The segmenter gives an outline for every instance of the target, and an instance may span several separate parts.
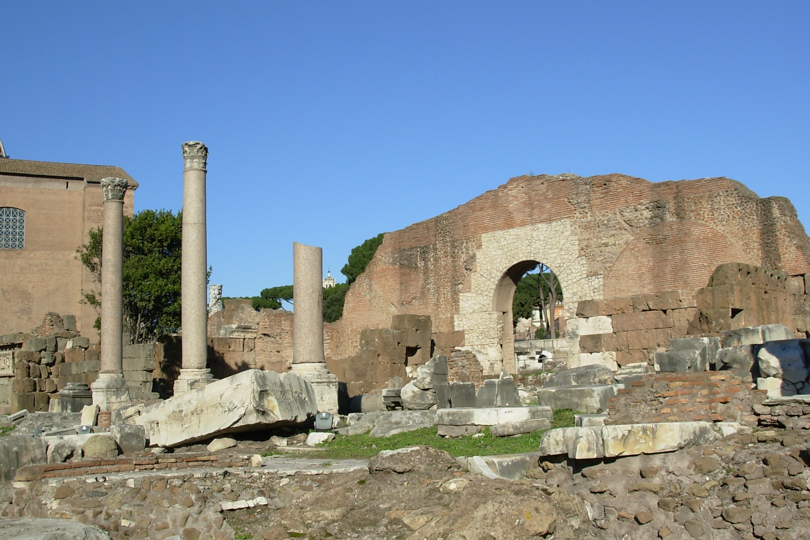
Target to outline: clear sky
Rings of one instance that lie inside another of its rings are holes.
[[[208,263],[214,267],[211,282],[224,284],[224,296],[253,296],[266,287],[292,283],[292,242],[296,241],[324,248],[324,269],[338,279],[351,249],[369,237],[439,215],[519,175],[569,172],[585,176],[617,172],[657,181],[723,176],[739,180],[761,196],[788,196],[806,227],[810,220],[810,2],[696,1],[661,2],[425,1],[52,2],[5,0],[0,7],[0,136],[11,158],[120,166],[141,184],[135,196],[136,209],[182,208],[182,141],[201,140],[208,146]]]

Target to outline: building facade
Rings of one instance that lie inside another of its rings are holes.
[[[124,214],[131,217],[134,210],[134,191],[138,184],[120,167],[19,160],[0,157],[0,335],[18,332],[29,332],[41,323],[46,312],[75,315],[77,328],[85,338],[97,339],[97,331],[92,328],[98,313],[90,306],[82,302],[83,293],[101,289],[100,285],[82,265],[76,250],[88,240],[90,231],[101,226],[103,219],[103,197],[100,182],[105,177],[125,178],[129,183],[124,202]]]

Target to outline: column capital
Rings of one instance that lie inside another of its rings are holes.
[[[208,151],[207,147],[201,142],[195,141],[191,141],[182,144],[182,149],[184,160],[184,170],[206,170]]]
[[[103,198],[105,202],[108,200],[115,200],[122,201],[124,197],[128,184],[126,179],[111,177],[101,179],[101,185],[103,192]]]

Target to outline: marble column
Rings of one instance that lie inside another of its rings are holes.
[[[207,280],[206,191],[206,168],[208,148],[202,142],[187,142],[182,145],[184,165],[182,252],[182,306],[181,315],[182,337],[182,365],[179,376],[174,385],[174,395],[178,396],[210,383],[213,379],[207,364],[207,302],[206,298]]]
[[[131,404],[128,387],[123,376],[122,342],[123,324],[123,206],[128,180],[119,178],[104,178],[101,182],[103,194],[102,275],[100,372],[96,381],[91,384],[93,403],[103,411],[108,411]]]
[[[323,323],[323,296],[322,249],[294,242],[293,246],[294,280],[293,362],[291,371],[306,379],[311,383],[315,392],[319,411],[338,414],[338,378],[326,369],[324,354]]]

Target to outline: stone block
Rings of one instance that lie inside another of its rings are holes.
[[[169,447],[205,439],[224,434],[255,429],[264,429],[279,425],[300,424],[315,416],[317,409],[315,391],[307,380],[292,373],[279,374],[271,371],[248,370],[146,408],[142,415],[134,419],[135,423],[145,427],[151,445]]]
[[[72,347],[77,348],[83,349],[87,349],[90,347],[90,343],[89,338],[84,337],[80,336],[75,336],[72,341]]]
[[[89,362],[99,362],[100,358],[100,351],[97,349],[87,349],[85,356],[85,360]]]
[[[633,311],[633,304],[630,297],[623,297],[619,298],[609,299],[604,301],[604,313],[600,313],[600,315],[611,315],[619,313],[629,313]]]
[[[520,400],[517,387],[514,381],[510,376],[503,378],[485,380],[482,386],[477,389],[476,396],[476,407],[511,407],[520,406]]]
[[[616,363],[620,368],[628,365],[642,363],[646,364],[649,360],[649,354],[644,350],[629,350],[627,351],[620,351],[616,352]]]
[[[549,377],[544,386],[547,387],[581,385],[598,385],[611,384],[615,383],[612,371],[604,366],[598,365],[589,365],[576,368],[562,370],[554,373]]]
[[[607,316],[597,316],[593,317],[573,319],[568,322],[568,330],[580,336],[596,334],[604,334],[613,332],[612,318]]]
[[[34,379],[28,378],[21,379],[16,377],[12,383],[12,391],[15,393],[30,393],[36,391],[36,384]]]
[[[151,371],[123,371],[124,378],[127,382],[146,383],[150,383],[153,379],[153,375]]]
[[[39,354],[41,354],[40,363],[44,366],[49,366],[55,364],[55,353],[51,352],[43,352]]]
[[[580,367],[596,365],[605,367],[611,370],[615,370],[619,368],[616,362],[616,352],[610,351],[609,352],[591,353],[580,353],[577,359],[577,365],[570,361],[568,365],[575,365],[575,367]]]
[[[676,351],[657,352],[654,354],[655,370],[659,372],[700,372],[707,371],[709,366],[705,361],[698,350],[682,350]]]
[[[50,373],[47,365],[39,365],[38,368],[38,372],[37,374],[39,379],[47,379],[50,375]]]
[[[583,300],[578,302],[577,306],[576,317],[583,317],[587,318],[596,316],[601,315],[600,310],[600,302],[597,300]]]
[[[522,454],[518,455],[490,456],[474,456],[466,458],[458,458],[459,462],[471,472],[482,475],[487,478],[494,479],[498,479],[517,480],[523,478],[526,472],[531,468],[536,465],[537,459],[537,454]]]
[[[672,337],[672,333],[670,328],[658,328],[660,329],[640,330],[632,330],[626,332],[628,349],[648,349],[666,348]]]
[[[716,440],[718,436],[708,422],[677,422],[669,423],[634,424],[597,427],[578,427],[553,429],[546,432],[541,440],[539,451],[541,455],[566,455],[572,459],[590,459],[670,452],[689,446],[701,446]]]
[[[794,339],[785,341],[769,342],[759,349],[757,355],[758,366],[761,374],[766,377],[776,377],[793,383],[804,382],[810,375],[806,366],[804,351],[800,341]]]
[[[74,445],[69,442],[62,439],[58,439],[47,445],[47,463],[54,464],[59,463],[63,463],[68,459],[73,456],[77,449]]]
[[[22,350],[26,351],[41,352],[46,350],[47,346],[47,340],[42,337],[30,337],[25,343]]]
[[[10,436],[0,437],[0,479],[7,481],[12,480],[19,468],[27,465],[44,463],[48,460],[46,452],[47,448],[45,441],[38,437],[27,436],[23,435],[8,435]]]
[[[643,311],[632,313],[620,313],[613,316],[613,330],[616,332],[630,332],[634,330],[653,330],[657,328],[668,328],[672,326],[672,319],[666,315],[663,311]]]
[[[16,350],[14,353],[14,358],[15,362],[33,363],[37,363],[41,355],[39,352],[31,351],[20,350]]]
[[[738,376],[743,377],[752,375],[752,369],[755,365],[756,361],[756,354],[758,347],[755,345],[743,345],[723,348],[718,351],[716,364],[718,370],[731,370]]]
[[[491,434],[496,437],[501,437],[529,433],[537,431],[547,430],[551,428],[551,423],[548,419],[542,418],[501,424],[497,424],[491,427]]]
[[[143,451],[146,446],[146,431],[143,426],[126,424],[110,425],[110,433],[123,454],[131,454]]]
[[[46,340],[46,345],[45,352],[49,352],[52,353],[57,351],[57,344],[58,344],[56,336],[49,336],[45,338]]]
[[[475,407],[476,403],[476,389],[474,383],[454,382],[456,383],[450,383],[445,387],[448,394],[449,405],[451,408],[468,407]]]
[[[75,315],[69,314],[65,314],[63,318],[64,329],[69,332],[74,332],[77,330],[76,325],[76,319]]]
[[[65,362],[68,363],[85,362],[85,350],[81,348],[69,348],[64,351],[65,357]]]
[[[118,447],[112,436],[105,434],[97,434],[90,437],[81,447],[84,456],[89,458],[110,459],[117,457],[119,453]]]
[[[792,331],[786,326],[779,324],[771,324],[769,325],[761,325],[761,330],[763,342],[766,343],[771,341],[790,340],[794,338]]]
[[[608,400],[616,395],[618,389],[623,386],[615,384],[608,385],[592,385],[549,387],[545,387],[536,391],[538,405],[547,406],[554,410],[567,409],[582,413],[595,413],[607,411]]]
[[[350,413],[356,413],[381,412],[386,411],[387,409],[383,401],[383,397],[381,393],[377,392],[378,393],[373,393],[355,396],[352,397],[349,404],[349,409]]]
[[[544,419],[550,422],[553,421],[553,412],[551,408],[546,406],[527,406],[525,407],[502,407],[480,408],[465,408],[443,409],[436,411],[436,423],[440,425],[447,425],[462,426],[466,425],[485,426],[514,423]]]
[[[648,308],[651,310],[669,310],[689,307],[688,302],[683,299],[679,290],[655,293],[648,295]]]
[[[388,411],[381,414],[376,420],[373,427],[369,433],[371,437],[384,437],[400,433],[412,431],[432,426],[436,424],[437,411],[411,410],[405,410],[401,411]]]
[[[29,393],[13,392],[12,397],[12,412],[15,412],[23,410],[36,411],[34,393]]]
[[[609,418],[609,415],[605,413],[599,414],[575,414],[575,427],[600,427],[605,425],[605,421]]]
[[[799,275],[795,276],[791,276],[789,279],[789,290],[790,294],[795,295],[801,295],[805,294],[805,286],[804,275]]]

